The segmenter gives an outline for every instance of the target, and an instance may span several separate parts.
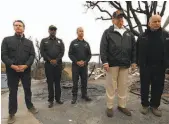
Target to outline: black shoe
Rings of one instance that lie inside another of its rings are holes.
[[[92,101],[92,99],[87,96],[82,96],[82,100],[83,99],[86,101]]]
[[[48,108],[52,108],[53,106],[53,102],[49,102]]]
[[[71,103],[71,104],[75,104],[77,100],[77,97],[75,96],[73,96]]]
[[[57,103],[59,104],[63,104],[64,102],[60,100],[56,100]]]

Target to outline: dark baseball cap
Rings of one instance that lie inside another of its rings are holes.
[[[117,18],[124,17],[124,13],[120,10],[118,10],[114,12],[112,16],[113,18]]]
[[[49,25],[49,30],[57,30],[56,26],[52,25],[50,27]]]

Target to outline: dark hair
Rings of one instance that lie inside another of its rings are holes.
[[[23,24],[23,27],[25,27],[25,25],[23,21],[19,20],[15,20],[13,23],[13,27],[15,23],[15,22],[19,22]]]

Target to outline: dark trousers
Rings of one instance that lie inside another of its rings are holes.
[[[11,69],[7,69],[7,76],[9,91],[9,114],[15,114],[17,111],[18,104],[17,101],[17,95],[19,80],[20,78],[23,86],[23,87],[25,95],[25,100],[27,108],[29,109],[34,106],[33,105],[31,101],[31,95],[32,97],[31,88],[31,74],[30,69],[25,70],[25,72],[17,72]]]
[[[79,65],[73,64],[72,65],[72,71],[73,85],[72,92],[73,96],[77,96],[78,89],[79,75],[81,79],[81,90],[82,96],[86,96],[87,94],[87,86],[88,72],[87,66],[81,67],[77,66]]]
[[[45,64],[45,72],[47,80],[48,87],[48,91],[49,95],[48,96],[48,100],[49,102],[53,102],[54,100],[54,90],[55,92],[55,99],[56,101],[60,100],[61,94],[61,90],[60,83],[61,79],[62,65],[60,64],[55,66],[47,62]]]
[[[161,95],[162,95],[164,87],[165,74],[165,70],[164,67],[160,66],[150,66],[152,67],[148,66],[150,67],[140,67],[140,73],[141,89],[141,102],[142,106],[148,107],[149,106],[157,108],[160,106]],[[151,99],[149,103],[149,89],[151,83]]]

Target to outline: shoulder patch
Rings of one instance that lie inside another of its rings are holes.
[[[166,37],[166,40],[169,40],[169,37]]]
[[[59,45],[61,42],[59,39],[58,41]]]
[[[126,33],[127,36],[130,36],[130,33]]]
[[[74,46],[77,46],[79,44],[74,44]]]

